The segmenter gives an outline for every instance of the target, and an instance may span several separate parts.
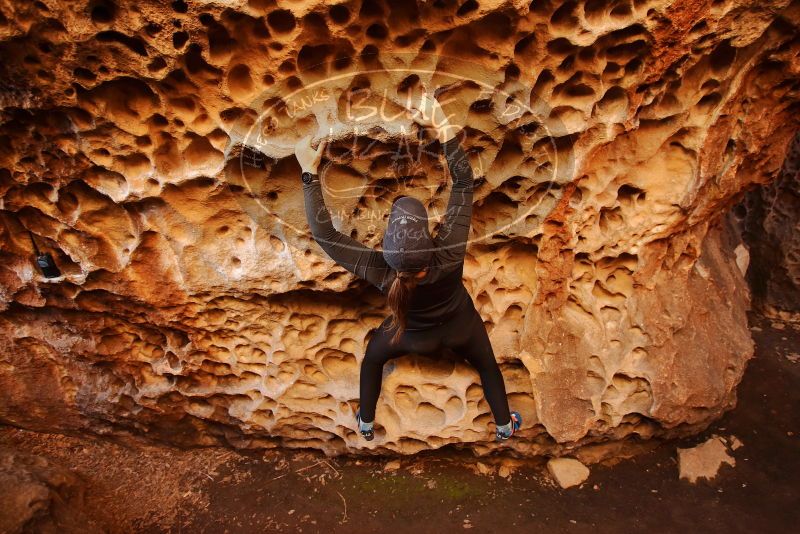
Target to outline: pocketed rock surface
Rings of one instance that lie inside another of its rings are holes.
[[[800,458],[797,454],[800,422],[800,367],[783,357],[800,346],[800,323],[787,323],[781,330],[772,326],[772,321],[749,312],[756,351],[737,390],[737,406],[698,435],[668,441],[648,440],[651,450],[624,460],[617,456],[592,465],[586,482],[563,490],[546,471],[544,458],[513,458],[506,454],[477,458],[468,450],[448,446],[407,457],[351,456],[328,458],[321,451],[293,449],[237,450],[226,447],[178,447],[151,443],[144,436],[121,445],[115,436],[69,436],[36,432],[0,425],[0,449],[22,451],[81,478],[82,501],[70,501],[72,511],[94,519],[107,533],[173,532],[249,534],[255,532],[363,532],[421,534],[461,531],[467,522],[478,532],[510,531],[539,532],[628,532],[632,523],[645,532],[793,532],[800,519],[797,501]],[[679,477],[678,449],[689,449],[710,439],[726,439],[736,467],[724,465],[713,479],[700,478],[693,484]],[[0,506],[0,523],[23,525],[28,517],[15,508]],[[71,530],[58,514],[41,514],[39,520],[49,517],[59,533],[87,533],[86,522]],[[12,455],[11,471],[20,471],[21,451]],[[0,500],[5,494],[0,480]]]
[[[416,2],[134,2],[0,2],[0,405],[0,421],[33,430],[144,436],[178,445],[314,448],[329,454],[413,453],[454,443],[481,456],[500,448],[520,456],[571,455],[586,463],[617,454],[642,439],[696,434],[736,404],[736,387],[754,350],[744,315],[749,302],[737,234],[725,213],[750,188],[775,180],[798,122],[799,6],[785,1]],[[486,325],[514,408],[526,423],[510,442],[497,444],[478,374],[456,354],[402,357],[386,373],[376,415],[376,439],[365,443],[355,429],[359,367],[370,333],[387,313],[383,295],[328,259],[308,233],[293,143],[309,132],[334,139],[322,167],[325,191],[337,228],[369,246],[379,246],[391,200],[401,192],[421,199],[438,225],[450,188],[439,145],[402,113],[404,100],[424,84],[437,89],[446,111],[464,128],[461,141],[476,175],[472,231],[464,268],[464,281]],[[46,281],[34,267],[30,230],[40,250],[51,253],[64,276]]]

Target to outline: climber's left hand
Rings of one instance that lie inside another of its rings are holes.
[[[317,174],[318,167],[327,143],[327,138],[321,138],[316,149],[312,148],[312,141],[313,135],[309,134],[298,141],[295,146],[295,154],[302,171],[303,172],[309,172],[313,174]]]

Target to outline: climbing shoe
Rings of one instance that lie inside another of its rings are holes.
[[[498,425],[496,429],[496,441],[503,441],[508,439],[521,427],[522,421],[521,415],[515,411],[510,412],[511,420],[505,425]]]
[[[359,430],[363,437],[368,441],[374,440],[374,432],[373,427],[375,421],[367,423],[363,422],[360,417],[360,407],[356,413],[356,418],[359,428]]]

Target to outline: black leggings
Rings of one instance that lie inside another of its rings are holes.
[[[479,314],[472,303],[463,307],[455,317],[444,324],[429,329],[413,331],[404,331],[396,345],[390,345],[389,342],[395,330],[387,330],[386,326],[391,317],[386,318],[369,339],[361,366],[360,381],[360,416],[363,421],[374,422],[376,405],[381,390],[383,366],[390,359],[410,353],[425,355],[432,355],[444,348],[452,349],[457,355],[462,356],[479,372],[482,386],[497,425],[506,425],[510,420],[510,415],[503,377],[495,358],[485,327]]]

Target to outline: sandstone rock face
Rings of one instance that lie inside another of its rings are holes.
[[[752,251],[753,263],[748,278],[753,291],[755,303],[768,315],[779,316],[800,317],[800,133],[792,141],[778,179],[767,187],[760,188],[748,193],[743,203],[744,237]]]
[[[186,445],[223,442],[238,447],[315,447],[330,453],[412,452],[453,444],[483,455],[501,446],[521,455],[589,455],[640,438],[681,435],[702,429],[735,403],[735,388],[753,351],[744,313],[750,297],[733,251],[741,244],[722,214],[752,185],[773,181],[798,120],[798,6],[785,0],[692,2],[593,0],[585,2],[276,2],[270,1],[190,2],[0,2],[3,113],[0,134],[0,420],[33,429],[143,435]],[[364,442],[355,429],[359,367],[369,335],[387,313],[382,295],[328,259],[308,233],[293,143],[308,132],[334,139],[324,165],[325,190],[336,226],[371,247],[379,245],[391,201],[400,191],[421,198],[438,224],[450,183],[432,135],[413,128],[402,103],[423,84],[437,89],[446,111],[458,123],[477,178],[472,232],[464,270],[466,286],[489,331],[512,405],[527,423],[510,441],[497,445],[477,372],[455,354],[433,359],[410,354],[387,365],[373,442]],[[40,249],[51,252],[64,276],[46,281],[34,268],[30,229]]]

